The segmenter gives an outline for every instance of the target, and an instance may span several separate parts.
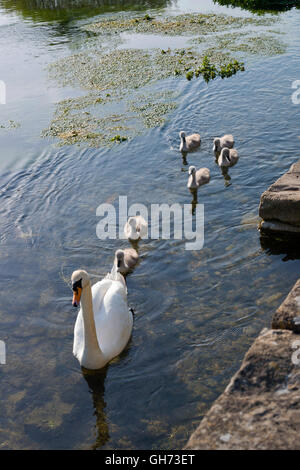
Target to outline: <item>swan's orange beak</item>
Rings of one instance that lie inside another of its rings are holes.
[[[74,307],[78,307],[80,302],[81,294],[82,290],[79,286],[73,293],[73,297],[72,304]]]

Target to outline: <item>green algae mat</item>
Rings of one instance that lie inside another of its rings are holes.
[[[56,138],[59,145],[81,144],[96,147],[116,145],[129,140],[151,128],[163,125],[170,114],[178,106],[180,98],[179,80],[196,80],[208,82],[218,78],[225,79],[245,70],[245,61],[252,56],[270,56],[284,53],[286,47],[281,38],[279,32],[270,28],[278,19],[273,16],[244,18],[213,14],[188,14],[166,17],[123,13],[104,18],[97,22],[82,26],[82,32],[87,35],[83,46],[80,51],[51,64],[49,68],[49,78],[64,86],[73,86],[85,94],[64,100],[57,104],[54,116],[48,128],[43,131],[42,136]],[[138,48],[140,34],[151,36],[160,36],[162,45],[166,35],[171,37],[184,36],[186,48],[156,48],[142,49]],[[125,48],[123,33],[131,34],[137,44],[137,48]],[[154,88],[159,83],[160,91]]]

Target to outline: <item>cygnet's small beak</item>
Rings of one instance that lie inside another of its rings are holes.
[[[80,302],[81,294],[82,289],[78,287],[77,289],[78,290],[73,292],[73,296],[72,303],[73,307],[78,307]]]

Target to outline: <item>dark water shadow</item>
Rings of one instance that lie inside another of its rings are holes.
[[[189,165],[188,164],[187,158],[188,152],[181,152],[182,158],[182,164],[185,166]]]
[[[115,358],[110,361],[104,368],[96,370],[91,370],[81,367],[82,374],[87,383],[92,396],[94,410],[94,414],[96,417],[96,438],[94,443],[91,447],[92,451],[98,449],[104,446],[110,439],[109,428],[105,411],[106,406],[105,395],[105,381],[109,367],[114,367],[114,364],[125,361],[124,360],[128,357],[132,341],[132,336],[129,340],[123,351]]]
[[[98,15],[112,12],[129,11],[143,11],[149,9],[164,8],[170,4],[170,0],[81,0],[0,0],[0,6],[8,11],[15,12],[25,19],[29,19],[35,22],[56,22],[67,23],[75,19],[82,19],[92,17]]]
[[[215,4],[218,4],[222,6],[237,7],[255,13],[261,14],[273,12],[274,13],[280,12],[287,11],[295,7],[300,8],[299,0],[238,0],[213,0]]]
[[[191,209],[192,215],[195,215],[196,209],[196,207],[198,203],[198,189],[189,189],[191,194],[192,194],[193,198],[191,202]]]
[[[105,391],[105,381],[107,373],[108,365],[102,369],[94,371],[81,368],[83,376],[87,383],[92,396],[96,419],[96,438],[95,442],[92,446],[92,449],[96,449],[103,446],[110,438],[108,425],[105,412],[106,404],[104,399]]]
[[[269,255],[284,255],[282,261],[296,260],[300,259],[300,234],[291,235],[281,234],[282,233],[274,234],[270,234],[262,232],[260,234],[260,240],[261,248]]]
[[[222,167],[221,170],[223,178],[224,178],[225,186],[226,187],[230,186],[232,184],[231,181],[231,176],[229,174],[229,168],[227,167]]]

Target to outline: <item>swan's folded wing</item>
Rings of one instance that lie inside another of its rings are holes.
[[[95,316],[100,310],[104,297],[109,289],[111,285],[112,281],[109,279],[103,278],[105,279],[103,279],[92,286],[93,309]]]
[[[118,281],[112,281],[111,285],[105,295],[100,310],[95,317],[97,317],[96,324],[97,335],[100,346],[104,354],[113,357],[119,354],[125,347],[130,337],[132,329],[132,315],[128,308],[126,290],[123,284]]]

